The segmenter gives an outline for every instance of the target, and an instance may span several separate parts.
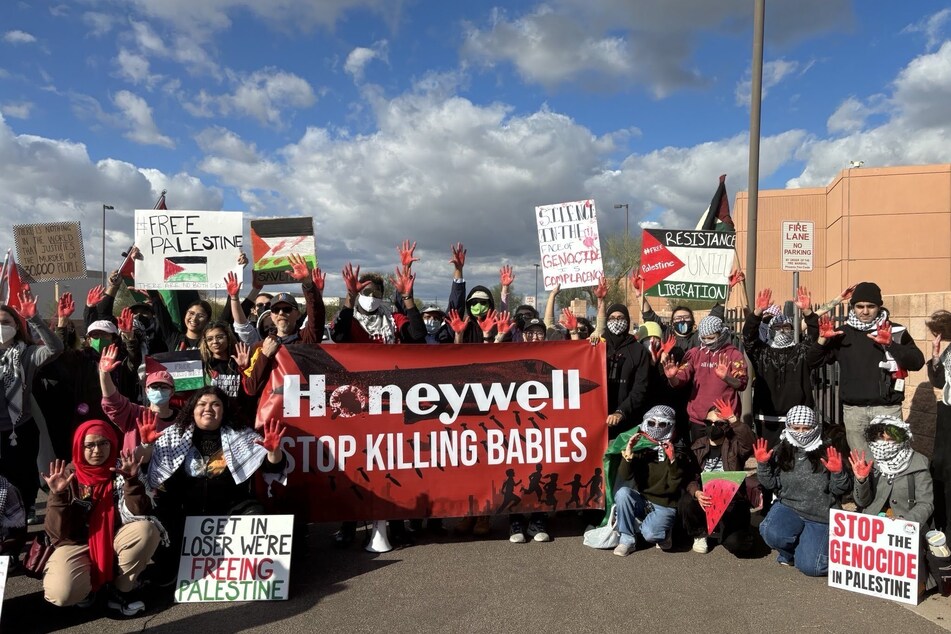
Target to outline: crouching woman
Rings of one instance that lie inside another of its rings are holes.
[[[132,594],[139,577],[149,564],[152,556],[160,542],[160,532],[156,525],[144,517],[152,512],[152,503],[138,474],[139,463],[129,451],[120,456],[118,435],[114,427],[105,421],[93,420],[82,423],[73,435],[72,465],[60,460],[51,463],[49,475],[43,475],[50,489],[45,529],[56,548],[47,563],[43,579],[45,599],[58,606],[91,606],[99,589],[109,584],[108,607],[129,617],[144,610],[146,605]]]

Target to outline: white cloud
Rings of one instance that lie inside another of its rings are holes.
[[[349,53],[345,62],[344,68],[346,72],[354,77],[357,82],[362,81],[365,67],[370,62],[375,59],[379,59],[385,62],[387,61],[387,55],[388,43],[385,39],[375,43],[372,48],[360,47],[355,48]]]
[[[151,207],[162,189],[169,189],[169,206],[190,209],[221,209],[222,195],[220,191],[206,186],[188,173],[166,174],[158,170],[142,168],[111,158],[92,162],[84,144],[17,133],[0,117],[0,203],[0,216],[6,221],[0,224],[0,244],[13,244],[12,225],[61,221],[65,218],[80,220],[86,240],[85,251],[90,268],[98,268],[101,255],[99,231],[103,203],[113,205],[117,222],[107,230],[107,266],[117,266],[116,254],[128,248],[132,241],[133,209]]]
[[[151,73],[148,59],[138,54],[131,52],[124,48],[121,48],[115,60],[117,68],[118,75],[122,78],[134,84],[143,84],[151,88],[157,82],[161,79],[161,75]]]
[[[142,56],[152,56],[164,59],[169,59],[182,64],[191,75],[210,75],[217,78],[221,76],[221,70],[210,54],[204,47],[204,40],[189,33],[179,33],[171,32],[161,35],[154,30],[151,25],[145,22],[130,20],[131,29],[131,37]]]
[[[569,83],[602,90],[615,90],[632,82],[644,85],[657,97],[662,97],[677,89],[705,84],[705,80],[693,67],[692,58],[701,34],[730,37],[748,30],[753,5],[732,0],[688,0],[660,3],[655,0],[550,0],[515,18],[498,9],[493,10],[486,26],[468,24],[462,49],[465,58],[491,66],[509,61],[523,79],[552,89]],[[798,40],[823,30],[845,27],[851,20],[851,8],[846,0],[803,0],[797,3],[777,3],[770,7],[770,23],[781,27],[769,29],[767,35],[771,42],[783,43]]]
[[[128,91],[118,91],[112,101],[120,111],[127,131],[124,136],[134,142],[149,145],[157,145],[170,148],[175,146],[172,139],[160,133],[152,117],[152,109],[144,99]]]
[[[118,18],[112,15],[104,13],[87,11],[82,16],[82,20],[89,28],[89,34],[95,37],[100,37],[110,32],[117,22]]]
[[[21,44],[29,44],[34,43],[38,40],[32,34],[19,30],[12,30],[6,32],[3,37],[3,40],[7,43],[16,45]]]
[[[951,9],[946,8],[931,15],[926,17],[914,24],[906,26],[901,33],[922,33],[926,39],[926,49],[929,51],[933,50],[944,40],[943,33],[947,24],[951,18]]]
[[[777,85],[787,77],[797,72],[800,67],[799,61],[780,59],[764,62],[763,67],[761,97],[765,99],[769,90]],[[751,98],[752,85],[751,70],[747,69],[744,78],[738,82],[735,91],[736,105],[749,107]]]
[[[10,102],[0,105],[0,113],[7,117],[21,119],[25,119],[29,118],[31,112],[34,104],[30,102]]]
[[[236,86],[233,92],[215,96],[202,89],[195,97],[185,100],[183,104],[187,111],[194,116],[203,117],[211,117],[218,113],[226,116],[233,115],[254,117],[263,124],[279,127],[283,124],[283,113],[287,110],[308,108],[317,101],[313,90],[308,82],[295,74],[272,68],[265,68],[246,75],[234,76]]]
[[[257,160],[258,156],[255,144],[245,142],[233,131],[218,126],[214,126],[204,130],[195,137],[200,149],[207,154],[212,154],[225,159],[245,163],[251,163]]]
[[[872,113],[872,109],[864,103],[853,96],[851,96],[844,100],[839,106],[833,114],[827,119],[827,130],[831,133],[849,133],[854,132],[863,128],[867,119]]]

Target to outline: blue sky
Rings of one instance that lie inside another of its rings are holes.
[[[339,271],[349,259],[367,269],[391,270],[397,243],[407,237],[419,242],[419,296],[444,298],[449,244],[461,239],[470,249],[469,279],[494,284],[500,263],[512,263],[528,291],[538,256],[532,211],[534,205],[592,197],[599,203],[602,233],[624,229],[614,203],[630,203],[632,227],[643,221],[670,226],[691,226],[709,201],[720,173],[727,173],[731,198],[746,185],[748,109],[743,90],[750,75],[752,0],[564,0],[505,2],[358,0],[256,2],[250,0],[80,0],[72,2],[5,2],[0,5],[0,201],[2,241],[12,246],[12,224],[81,218],[89,264],[98,263],[101,204],[116,206],[107,234],[107,256],[131,243],[132,209],[149,207],[165,187],[170,208],[243,210],[251,218],[307,213],[315,218],[319,259],[330,275],[328,293],[342,293]],[[825,185],[852,160],[864,160],[866,166],[950,162],[951,12],[943,2],[861,3],[838,0],[768,2],[761,189]]]

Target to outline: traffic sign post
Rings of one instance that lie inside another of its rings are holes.
[[[793,271],[793,297],[797,297],[799,285],[799,271],[812,271],[814,267],[814,223],[806,221],[782,221],[782,271]],[[801,336],[801,318],[800,311],[797,306],[794,310],[794,327],[795,341],[799,343]]]

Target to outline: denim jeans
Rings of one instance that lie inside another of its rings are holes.
[[[865,431],[870,421],[878,415],[889,415],[903,420],[902,411],[902,404],[896,405],[862,406],[843,405],[843,422],[849,447],[860,452],[865,452],[867,456],[871,456],[865,437]]]
[[[662,506],[658,504],[649,502],[637,491],[625,486],[618,489],[614,495],[614,499],[618,514],[618,530],[621,544],[635,544],[635,534],[640,533],[644,540],[651,543],[659,543],[665,541],[673,526],[676,516],[676,508]]]
[[[767,516],[760,525],[760,533],[767,545],[779,552],[778,561],[782,563],[794,564],[800,571],[809,576],[823,576],[827,574],[829,529],[828,525],[802,518],[798,513],[777,500],[773,504]]]

